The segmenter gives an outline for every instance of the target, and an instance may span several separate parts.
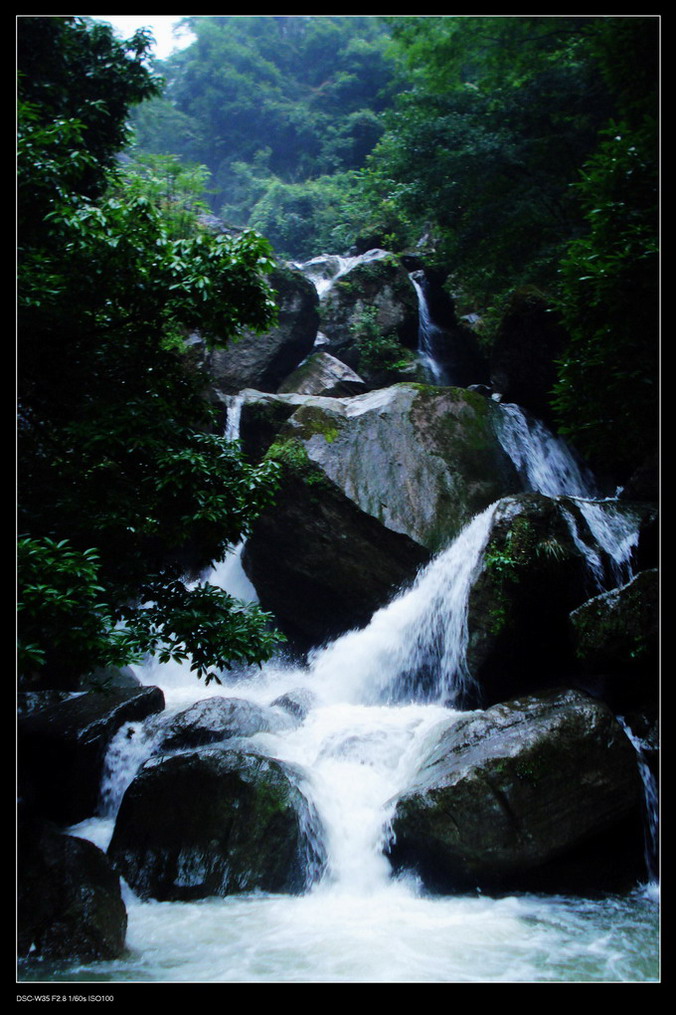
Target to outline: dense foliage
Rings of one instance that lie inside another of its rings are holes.
[[[212,174],[211,208],[233,226],[253,225],[267,236],[281,255],[306,258],[337,242],[350,242],[347,233],[339,231],[344,195],[350,192],[350,173],[361,167],[381,133],[380,113],[392,100],[393,79],[388,27],[377,18],[356,16],[203,16],[186,18],[196,42],[161,65],[168,85],[164,95],[136,110],[134,121],[141,149],[158,154],[170,151],[186,161],[206,165]]]
[[[386,120],[386,130],[371,155],[363,179],[374,210],[374,224],[396,232],[401,247],[425,236],[429,258],[450,272],[453,291],[481,313],[500,304],[517,287],[537,285],[560,315],[570,335],[570,346],[561,360],[553,403],[561,427],[596,464],[623,479],[656,448],[658,357],[658,183],[657,138],[659,22],[655,17],[412,17],[388,19],[408,75],[408,86]]]
[[[271,266],[269,244],[251,231],[231,238],[176,226],[138,186],[125,187],[115,163],[119,148],[128,139],[126,123],[129,106],[158,91],[145,62],[147,39],[142,33],[126,43],[115,42],[110,29],[77,18],[23,17],[19,19],[19,316],[18,320],[19,484],[19,609],[21,674],[72,687],[81,673],[100,665],[129,661],[150,650],[165,658],[190,658],[199,676],[237,660],[260,661],[272,650],[268,617],[208,585],[186,582],[246,533],[256,512],[270,500],[276,480],[275,463],[255,469],[242,462],[238,448],[213,432],[212,413],[202,395],[203,383],[175,338],[196,328],[215,343],[229,340],[242,326],[261,330],[274,320],[274,301],[263,275]]]
[[[614,465],[622,479],[638,464],[657,459],[659,416],[659,183],[657,108],[658,54],[655,20],[613,19],[599,27],[593,41],[605,77],[615,96],[615,118],[600,132],[598,146],[584,165],[575,189],[585,216],[585,229],[567,245],[561,264],[561,311],[571,338],[566,357],[561,362],[553,401],[564,431],[598,463]]]

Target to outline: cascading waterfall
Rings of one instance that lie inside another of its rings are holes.
[[[244,398],[242,394],[237,394],[226,397],[226,421],[224,435],[227,441],[235,441],[239,439],[240,433],[241,414]]]
[[[634,732],[623,716],[617,716],[636,752],[638,769],[643,784],[645,815],[644,827],[645,851],[645,861],[650,883],[656,884],[659,879],[658,848],[659,816],[659,799],[656,779],[646,758],[645,751],[647,746]]]
[[[436,357],[434,348],[435,338],[439,331],[432,319],[423,285],[417,276],[418,272],[413,272],[409,276],[417,295],[418,301],[419,324],[418,331],[418,356],[430,383],[441,386],[451,383],[446,371],[441,365]]]
[[[638,541],[638,521],[627,507],[619,508],[616,497],[603,498],[591,473],[578,462],[565,441],[555,436],[538,420],[529,416],[517,405],[506,403],[501,404],[497,433],[500,441],[522,478],[526,488],[554,498],[564,497],[577,502],[597,545],[608,554],[613,564],[614,585],[626,582],[632,576],[631,563],[632,552]],[[603,582],[603,566],[596,546],[585,541],[580,537],[573,514],[565,512],[573,538],[586,557],[591,571],[600,588]]]
[[[244,571],[241,560],[246,540],[242,540],[230,548],[225,557],[212,565],[203,578],[210,583],[225,590],[234,597],[246,602],[257,602],[258,598],[255,588]],[[239,440],[242,408],[245,400],[241,394],[228,396],[226,400],[226,419],[224,431],[225,439],[232,442]]]
[[[320,819],[327,859],[324,875],[305,896],[236,896],[193,903],[144,904],[127,892],[129,958],[118,962],[91,964],[79,976],[101,980],[173,980],[239,982],[486,982],[655,979],[655,959],[644,950],[646,935],[654,935],[655,908],[643,894],[598,901],[524,895],[493,899],[481,896],[426,898],[412,877],[393,878],[384,850],[394,800],[408,787],[438,727],[458,717],[470,679],[466,665],[468,597],[496,509],[493,504],[480,515],[363,629],[350,632],[312,653],[304,666],[273,660],[255,673],[235,673],[218,688],[197,686],[193,675],[176,664],[151,664],[137,671],[145,683],[163,686],[169,716],[198,698],[218,694],[269,704],[285,691],[304,688],[314,702],[302,724],[288,730],[255,734],[250,740],[272,756],[297,764],[306,774],[301,787]],[[610,501],[605,502],[563,443],[515,406],[500,405],[500,439],[528,488],[552,496],[574,497],[601,546],[625,572],[635,536]],[[78,831],[105,847],[123,790],[154,747],[157,719],[123,727],[111,745],[102,794],[101,819]],[[256,595],[252,587],[246,589],[237,563],[239,548],[213,569],[210,579],[241,599]],[[226,437],[237,440],[241,398],[229,401]],[[600,557],[576,535],[600,577]],[[55,979],[68,979],[73,970],[59,971]]]
[[[311,670],[318,685],[325,689],[338,687],[353,700],[366,703],[431,702],[454,705],[462,700],[471,680],[466,664],[468,596],[488,534],[494,509],[494,504],[473,519],[453,543],[423,570],[414,584],[375,614],[367,627],[344,635],[311,657]]]
[[[336,281],[341,278],[359,264],[367,263],[390,256],[388,252],[377,247],[360,255],[320,255],[306,262],[294,263],[294,267],[302,272],[314,285],[321,300],[326,295]]]

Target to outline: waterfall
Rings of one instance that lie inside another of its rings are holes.
[[[408,705],[395,708],[384,706],[343,703],[320,704],[310,712],[303,727],[285,738],[268,737],[271,748],[286,760],[302,764],[309,775],[304,791],[311,799],[322,824],[327,863],[322,879],[313,890],[320,893],[358,898],[388,889],[391,881],[390,865],[383,852],[389,832],[387,804],[409,784],[430,731],[441,722],[448,722],[449,711],[441,706]]]
[[[617,716],[618,720],[623,727],[628,738],[636,751],[637,763],[643,787],[644,817],[644,852],[647,876],[651,884],[656,884],[659,880],[659,865],[658,861],[659,851],[658,833],[659,829],[659,798],[656,780],[645,756],[646,745],[633,731],[623,716]]]
[[[497,429],[498,438],[515,466],[526,488],[553,498],[563,497],[576,501],[596,542],[612,559],[614,584],[624,583],[632,577],[631,554],[638,541],[638,520],[627,506],[620,508],[615,497],[603,498],[591,473],[579,463],[565,441],[555,436],[538,420],[530,416],[515,404],[501,403]],[[572,537],[587,559],[591,572],[600,587],[603,581],[603,566],[596,546],[587,543],[580,537],[574,517],[569,511],[563,511],[569,524]]]
[[[473,681],[466,666],[468,597],[482,558],[496,503],[477,515],[447,548],[424,568],[410,587],[399,592],[363,629],[351,631],[311,653],[306,665],[299,667],[272,660],[257,677],[221,687],[216,693],[243,695],[266,704],[288,689],[301,687],[311,691],[317,704],[294,735],[259,736],[278,757],[300,761],[313,773],[307,790],[331,835],[329,866],[331,884],[337,885],[350,864],[388,869],[379,846],[387,820],[381,806],[406,782],[398,763],[407,749],[409,761],[416,753],[414,731],[425,726],[426,718],[462,708]],[[525,487],[552,497],[576,497],[595,535],[622,561],[632,540],[601,500],[592,477],[581,468],[566,445],[515,405],[500,405],[499,440],[522,476]],[[354,807],[355,771],[365,780],[363,812],[357,823],[370,843],[350,833],[350,848],[335,829],[344,821],[344,833]],[[228,428],[236,440],[239,404],[234,400],[229,407]],[[341,804],[337,785],[342,781],[352,796],[351,806]],[[216,567],[229,591],[233,586],[223,563]],[[148,674],[149,682],[162,682],[157,670]],[[185,680],[194,686],[194,676]]]
[[[344,635],[328,646],[314,653],[310,660],[311,673],[324,692],[336,688],[349,699],[366,703],[437,702],[454,706],[463,699],[472,682],[466,666],[468,596],[488,534],[495,505],[491,505],[471,521],[447,549],[436,557],[421,573],[413,584],[376,613],[367,627]]]
[[[226,421],[224,435],[226,440],[231,441],[237,441],[240,437],[240,431],[241,413],[244,400],[244,396],[240,393],[235,395],[227,396],[226,401]]]
[[[234,597],[246,602],[259,602],[255,588],[244,571],[241,560],[246,540],[242,540],[230,548],[223,559],[213,564],[203,576],[203,580],[222,589]],[[244,402],[244,396],[240,393],[226,398],[226,420],[224,433],[225,439],[232,442],[240,440],[240,428],[242,407]]]
[[[107,751],[104,763],[104,770],[100,792],[99,815],[104,818],[114,819],[125,791],[135,776],[139,768],[151,755],[155,746],[157,730],[154,722],[130,722],[124,724],[112,739]]]
[[[424,371],[431,384],[442,386],[451,383],[447,373],[436,358],[435,349],[435,338],[440,334],[440,330],[433,322],[430,314],[427,299],[421,281],[416,276],[421,272],[414,272],[409,275],[418,298],[418,312],[419,316],[418,339],[418,356]]]
[[[482,512],[362,629],[351,631],[310,653],[305,665],[274,658],[258,670],[223,675],[223,685],[206,688],[184,665],[151,663],[136,670],[144,683],[161,685],[168,705],[164,718],[206,696],[244,697],[268,707],[286,692],[303,690],[311,704],[302,723],[249,737],[252,748],[298,766],[300,787],[317,815],[327,861],[322,875],[304,896],[272,896],[261,893],[188,903],[145,904],[129,895],[129,951],[124,960],[102,966],[101,978],[247,982],[405,982],[651,979],[655,977],[655,911],[643,908],[646,899],[599,901],[525,895],[492,899],[481,895],[433,898],[424,893],[413,876],[393,877],[385,852],[395,800],[410,786],[439,729],[457,720],[473,681],[467,667],[467,605],[497,505],[493,503]],[[600,547],[611,555],[618,570],[627,570],[636,535],[631,522],[612,499],[602,499],[592,478],[578,463],[564,443],[515,405],[499,405],[498,437],[520,475],[525,489],[575,500]],[[162,718],[123,726],[109,748],[102,791],[101,828],[87,822],[83,832],[105,849],[121,796],[140,765],[153,753]],[[240,566],[241,544],[212,568],[207,578],[241,599],[255,598],[256,592]],[[650,878],[656,877],[656,787],[641,748],[629,730],[647,794],[646,854]],[[567,513],[572,533],[600,584],[604,568],[598,547],[578,532],[574,515]],[[229,397],[225,437],[238,440],[242,396]],[[425,317],[421,311],[421,353],[439,383]],[[360,259],[334,259],[324,292]]]
[[[389,252],[379,248],[374,248],[361,255],[320,255],[305,262],[294,262],[293,267],[302,272],[314,285],[317,290],[320,300],[325,297],[336,281],[348,273],[358,265],[385,258],[390,256]]]

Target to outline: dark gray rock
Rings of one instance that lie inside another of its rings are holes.
[[[206,352],[203,366],[213,388],[225,394],[234,394],[244,388],[251,387],[264,391],[276,391],[279,385],[313,349],[318,326],[318,297],[314,286],[298,272],[279,267],[270,274],[269,281],[277,293],[278,323],[264,335],[246,331],[224,349],[214,349]]]
[[[433,553],[447,545],[472,517],[500,497],[521,489],[514,467],[495,435],[495,418],[500,408],[478,395],[463,389],[401,384],[343,401],[299,406],[280,434],[302,442],[310,461],[357,505],[391,530],[406,535]]]
[[[165,709],[163,692],[154,686],[136,689],[89,693],[73,696],[20,719],[18,725],[18,767],[20,796],[44,816],[63,826],[75,824],[97,813],[100,787],[106,751],[115,733],[127,722],[140,721]]]
[[[660,499],[660,459],[659,452],[655,452],[637,467],[625,484],[621,495],[623,499],[630,500],[648,501],[657,504]]]
[[[216,696],[196,702],[189,708],[172,717],[160,733],[155,752],[182,750],[219,742],[235,737],[247,737],[259,732],[266,732],[287,728],[289,724],[288,717],[274,708],[262,706],[243,698],[229,698]]]
[[[497,331],[490,357],[491,384],[502,396],[503,401],[514,402],[529,410],[541,419],[551,422],[551,391],[557,379],[556,361],[561,357],[568,341],[568,336],[554,309],[536,289],[523,289],[514,294],[505,310]]]
[[[121,894],[119,877],[113,870],[104,852],[89,841],[62,834],[21,814],[19,819],[17,884],[18,956],[48,959],[89,961],[116,959],[124,952],[127,916]]]
[[[525,493],[501,499],[494,513],[479,572],[473,583],[468,600],[468,668],[476,683],[479,696],[469,704],[485,706],[564,681],[574,668],[570,640],[569,613],[586,600],[594,588],[593,576],[580,543],[581,533],[591,545],[593,538],[575,502],[534,493]],[[570,518],[575,519],[576,535],[571,531]]]
[[[309,689],[305,688],[296,688],[287,692],[276,699],[272,703],[273,706],[283,709],[302,722],[315,704],[315,697]]]
[[[261,606],[274,614],[276,625],[300,648],[306,648],[368,623],[374,611],[386,603],[398,588],[412,579],[419,567],[428,561],[429,553],[405,535],[393,532],[359,508],[334,485],[311,482],[313,475],[288,474],[277,494],[274,510],[264,513],[257,521],[243,551],[242,563],[257,592]]]
[[[422,344],[427,353],[431,354],[441,373],[440,383],[463,387],[486,385],[489,379],[488,367],[476,335],[470,327],[458,320],[453,299],[443,287],[442,281],[435,272],[427,270],[417,270],[411,276],[419,288],[422,302],[421,329],[425,336]]]
[[[334,282],[322,298],[320,329],[326,340],[325,350],[351,367],[372,387],[390,383],[397,378],[391,375],[393,365],[406,358],[406,353],[416,349],[418,337],[418,306],[416,294],[406,271],[395,257],[384,256],[358,263]]]
[[[413,580],[420,566],[455,537],[471,517],[498,498],[521,488],[516,470],[496,437],[495,416],[500,408],[478,394],[461,389],[410,385],[398,385],[349,399],[304,398],[279,428],[268,453],[284,463],[286,478],[273,507],[259,517],[243,554],[243,566],[256,588],[262,605],[273,612],[287,633],[298,633],[315,643],[362,625],[403,585]],[[242,412],[242,436],[246,444],[249,416]],[[262,405],[269,420],[273,414],[268,396]],[[256,403],[247,398],[245,408],[252,411]]]
[[[23,717],[35,712],[38,712],[50,706],[67,700],[73,696],[73,692],[54,689],[49,690],[27,691],[19,691],[17,694],[17,713],[19,717]]]
[[[393,837],[390,853],[395,868],[415,869],[432,890],[508,889],[538,885],[558,889],[565,878],[568,888],[583,887],[592,867],[598,876],[598,842],[605,843],[600,857],[605,881],[612,874],[631,879],[640,874],[642,859],[640,809],[641,792],[635,752],[623,730],[607,707],[574,690],[544,693],[498,705],[451,723],[442,731],[409,790],[397,801],[392,824]]]
[[[115,867],[139,895],[162,900],[185,900],[253,891],[302,893],[319,874],[323,861],[316,833],[316,819],[299,787],[302,777],[298,769],[254,751],[209,746],[198,751],[164,756],[147,761],[127,790],[121,804],[108,853]]]
[[[258,391],[254,389],[244,389],[240,394],[241,400],[239,435],[241,447],[245,458],[252,463],[258,463],[264,456],[289,418],[310,396],[293,393],[272,394]]]
[[[297,392],[303,394],[322,395],[328,397],[350,397],[364,392],[367,388],[365,381],[346,364],[327,352],[321,350],[314,353],[284,380],[278,389],[279,393]]]
[[[117,689],[138,689],[143,685],[130,666],[120,667],[101,667],[82,677],[80,685],[81,690],[103,691]]]
[[[628,583],[586,601],[570,614],[571,641],[574,654],[590,688],[612,702],[619,712],[628,708],[657,706],[659,691],[659,612],[660,602],[659,573],[657,569],[640,572]]]

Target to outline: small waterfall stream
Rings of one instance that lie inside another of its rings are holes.
[[[235,674],[218,689],[199,684],[185,666],[151,664],[137,671],[143,682],[163,687],[169,716],[199,698],[220,694],[268,704],[287,690],[304,688],[315,701],[303,723],[292,730],[258,734],[252,739],[272,756],[301,765],[307,773],[306,791],[321,818],[328,861],[324,876],[307,895],[296,897],[259,894],[208,899],[198,903],[142,903],[127,890],[129,956],[124,960],[53,970],[52,979],[221,982],[518,982],[651,980],[656,978],[656,956],[645,940],[655,940],[656,911],[654,895],[639,886],[631,895],[589,899],[537,895],[428,897],[412,877],[394,878],[382,849],[388,834],[391,801],[408,786],[437,726],[464,714],[455,708],[470,679],[465,666],[467,596],[490,528],[494,504],[479,515],[421,573],[415,583],[374,615],[369,625],[314,651],[304,667],[276,658],[255,674]],[[625,574],[635,534],[606,501],[563,444],[514,406],[502,406],[500,439],[523,477],[525,487],[553,496],[574,496],[598,541]],[[152,753],[157,719],[126,725],[117,735],[109,753],[100,817],[74,830],[105,848],[122,794],[140,764]],[[237,562],[240,546],[212,571],[208,578],[243,599],[256,596]],[[227,436],[236,440],[241,399],[229,405]],[[594,547],[588,547],[590,567],[595,567]]]
[[[645,855],[646,869],[650,883],[656,884],[659,879],[659,798],[656,779],[647,760],[645,753],[647,746],[634,732],[623,717],[617,716],[636,752],[638,767],[644,790],[644,800],[645,818],[644,825]]]
[[[320,298],[323,298],[337,280],[341,278],[358,265],[385,258],[390,256],[389,252],[379,248],[374,248],[363,254],[346,256],[336,255],[321,255],[303,263],[295,263],[294,267],[301,271],[314,284]]]
[[[416,277],[417,271],[408,275],[417,294],[419,313],[418,342],[418,356],[429,383],[442,386],[451,383],[451,380],[435,355],[435,336],[439,335],[439,330],[432,319],[423,285],[420,279]]]
[[[565,442],[551,433],[540,421],[529,416],[518,405],[501,403],[500,423],[498,427],[498,437],[522,478],[525,488],[539,492],[550,497],[564,497],[576,501],[598,545],[608,554],[613,563],[615,585],[628,581],[632,575],[631,556],[638,539],[638,522],[626,508],[620,509],[616,497],[602,497],[592,474],[580,464]],[[573,537],[586,557],[599,586],[602,587],[602,566],[597,547],[583,542],[578,535],[575,520],[569,512],[568,520]]]

